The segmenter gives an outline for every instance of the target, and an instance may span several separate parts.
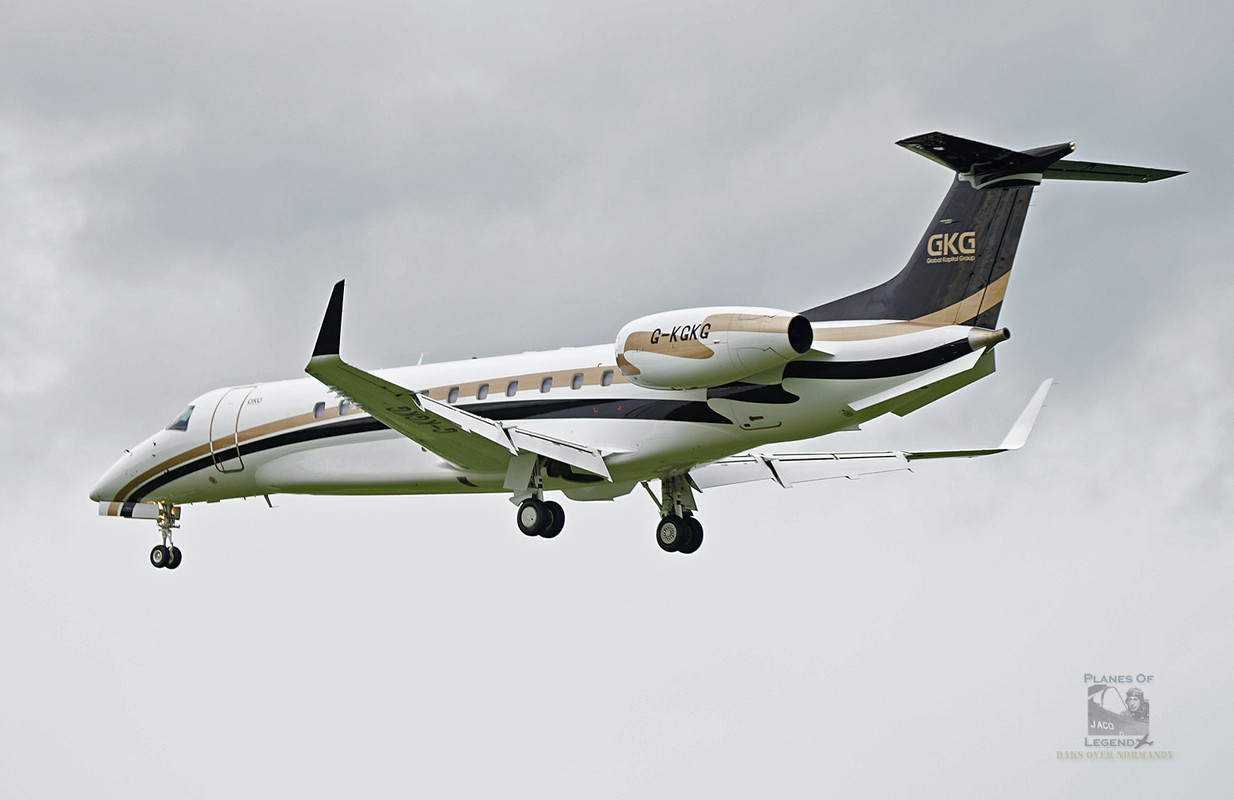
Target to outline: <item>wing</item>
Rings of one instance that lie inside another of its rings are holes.
[[[339,355],[344,281],[340,281],[334,288],[316,344],[306,372],[357,404],[377,420],[443,458],[467,470],[496,473],[506,473],[511,457],[527,452],[547,457],[611,480],[602,455],[595,449],[513,425],[509,426],[441,402],[346,363]]]
[[[1040,386],[1008,433],[997,447],[962,450],[950,450],[774,454],[748,453],[703,464],[690,470],[689,475],[700,489],[759,480],[774,480],[786,489],[797,483],[844,477],[853,479],[864,475],[910,469],[911,461],[926,459],[976,457],[1015,450],[1024,446],[1043,405],[1053,379],[1047,379]]]

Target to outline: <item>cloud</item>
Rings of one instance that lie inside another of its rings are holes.
[[[0,623],[16,657],[6,663],[2,770],[14,792],[216,795],[268,789],[567,794],[815,794],[822,788],[901,795],[941,784],[975,793],[1015,772],[1032,793],[1213,789],[1220,723],[1197,689],[1227,695],[1230,482],[1223,467],[1231,282],[1226,274],[1228,11],[1049,3],[1030,14],[966,2],[909,13],[896,2],[841,8],[775,2],[751,11],[697,3],[337,6],[270,4],[26,4],[0,30],[0,400],[6,546],[0,577]],[[85,493],[103,467],[205,389],[299,376],[333,281],[349,279],[344,348],[365,367],[605,342],[629,319],[667,309],[735,302],[802,309],[886,279],[905,261],[951,177],[892,142],[934,128],[1019,148],[1075,139],[1078,158],[1191,169],[1186,177],[1147,186],[1048,184],[1035,193],[1002,321],[1014,329],[994,376],[914,415],[833,438],[844,448],[969,445],[1000,436],[1041,378],[1059,379],[1028,448],[1013,455],[785,491],[757,485],[705,493],[707,543],[696,559],[664,558],[651,541],[656,511],[643,497],[569,506],[570,526],[552,543],[518,536],[504,498],[287,498],[189,507],[177,537],[187,561],[174,575],[144,565],[154,526],[96,517]],[[1167,771],[1079,771],[1052,758],[1076,742],[1080,675],[1096,668],[1157,670],[1164,743],[1188,754]],[[65,767],[63,742],[84,756]]]

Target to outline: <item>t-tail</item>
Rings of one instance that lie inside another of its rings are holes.
[[[803,312],[807,319],[817,322],[839,320],[900,320],[939,325],[957,324],[992,329],[996,325],[1033,189],[1045,179],[1135,182],[1148,182],[1183,174],[1179,171],[1065,160],[1074,149],[1074,142],[1021,151],[1015,151],[936,132],[904,139],[896,143],[954,170],[958,176],[906,266],[894,277],[880,285]]]

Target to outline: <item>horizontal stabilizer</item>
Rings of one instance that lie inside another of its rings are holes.
[[[1074,151],[1074,143],[1065,143],[1021,152],[982,143],[938,132],[934,132],[900,140],[897,144],[952,169],[975,188],[981,189],[992,185],[1009,186],[1038,184],[1044,171],[1051,165]]]
[[[1140,182],[1145,183],[1172,177],[1187,173],[1182,171],[1107,164],[1063,159],[1046,169],[1042,176],[1046,179],[1127,182]]]
[[[1044,179],[1137,182],[1149,182],[1184,174],[1180,171],[1063,160],[1076,148],[1072,142],[1021,151],[1017,151],[978,142],[939,132],[933,132],[903,139],[896,144],[950,168],[975,188],[982,189],[992,186],[1012,186],[1037,185]]]

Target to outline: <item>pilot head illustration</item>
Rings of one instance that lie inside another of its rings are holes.
[[[1148,720],[1148,704],[1144,697],[1143,691],[1140,688],[1136,687],[1128,690],[1126,696],[1126,704],[1129,716],[1138,720]]]

